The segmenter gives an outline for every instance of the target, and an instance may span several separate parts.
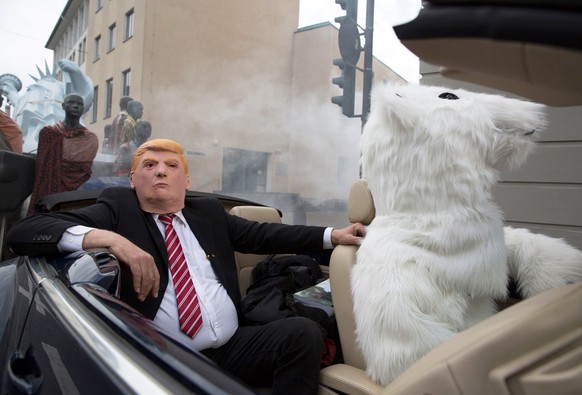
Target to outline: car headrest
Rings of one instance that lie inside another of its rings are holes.
[[[282,222],[280,213],[277,209],[269,207],[263,206],[252,206],[242,205],[233,207],[230,211],[230,215],[231,214],[248,219],[256,221],[260,223],[280,223]]]
[[[359,222],[367,226],[375,218],[375,209],[372,195],[368,188],[366,179],[358,179],[353,184],[350,190],[348,200],[348,218],[351,223]]]

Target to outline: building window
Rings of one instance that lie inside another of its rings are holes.
[[[131,71],[132,70],[128,69],[122,72],[122,90],[121,95],[124,96],[130,96],[131,75]]]
[[[96,11],[98,11],[103,8],[103,0],[97,0],[96,3]]]
[[[223,157],[222,188],[223,192],[246,193],[267,192],[267,178],[269,158],[269,154],[265,152],[254,151],[234,148],[224,148]]]
[[[106,81],[106,101],[105,106],[106,104],[105,113],[105,118],[109,118],[111,117],[112,107],[113,87],[113,79],[110,79]]]
[[[110,51],[114,49],[115,48],[116,32],[116,25],[114,24],[109,27],[109,40],[108,51]]]
[[[95,48],[94,57],[94,61],[98,60],[100,57],[100,49],[101,37],[100,35],[95,38]]]
[[[98,102],[98,86],[95,86],[94,89],[93,101],[92,106],[92,123],[93,123],[97,122]]]
[[[134,32],[134,11],[132,8],[130,11],[125,14],[125,23],[124,40],[126,40],[132,37]]]
[[[78,52],[79,55],[78,64],[81,65],[86,62],[86,39],[85,37],[79,45]]]

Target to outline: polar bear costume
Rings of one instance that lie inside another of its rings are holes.
[[[533,234],[524,229],[504,228],[502,213],[492,200],[491,188],[498,179],[498,168],[505,163],[514,166],[522,165],[535,147],[535,140],[546,124],[543,105],[505,97],[430,86],[385,84],[375,88],[370,116],[361,138],[362,171],[374,200],[376,214],[359,249],[351,277],[357,340],[365,359],[369,376],[377,383],[386,385],[425,354],[457,333],[496,313],[495,299],[505,299],[509,275],[517,279],[523,295],[528,297],[557,286],[582,279],[582,253],[560,240]]]

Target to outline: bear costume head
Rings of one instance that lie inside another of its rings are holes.
[[[373,93],[372,109],[364,130],[361,143],[363,178],[367,179],[375,202],[377,215],[393,211],[408,210],[432,211],[447,209],[454,205],[465,208],[470,207],[482,200],[489,198],[489,189],[499,179],[497,170],[504,163],[514,166],[522,165],[535,147],[534,141],[545,126],[545,105],[501,96],[469,92],[465,90],[430,86],[394,84],[383,84],[376,87]]]

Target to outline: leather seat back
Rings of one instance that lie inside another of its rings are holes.
[[[461,395],[512,394],[535,395],[544,394],[561,395],[582,393],[582,281],[548,291],[516,304],[459,334],[433,350],[403,373],[383,391],[381,395],[399,395],[429,393],[439,395]]]
[[[332,295],[344,361],[348,365],[365,370],[365,363],[360,350],[356,343],[355,330],[355,321],[353,311],[353,304],[350,283],[350,272],[356,261],[357,246],[348,246],[342,245],[335,248],[330,259],[330,279],[332,291]],[[359,222],[367,226],[372,221],[375,215],[374,203],[366,181],[361,179],[354,182],[351,188],[348,199],[348,218],[351,223]],[[333,293],[333,289],[341,291]]]
[[[257,206],[235,206],[230,210],[230,214],[261,223],[281,223],[281,217],[280,212],[276,209],[271,207]],[[235,261],[237,266],[239,286],[241,294],[243,296],[252,282],[252,272],[256,264],[266,258],[268,255],[247,254],[235,252]]]
[[[332,255],[330,265],[330,274],[332,294],[344,360],[344,364],[333,365],[322,370],[319,381],[329,393],[399,395],[430,393],[436,395],[484,395],[493,393],[535,395],[544,394],[567,394],[582,393],[582,282],[554,289],[518,303],[496,314],[492,317],[458,334],[423,357],[384,389],[372,383],[365,373],[365,362],[355,340],[355,324],[350,283],[350,272],[356,261],[357,246],[337,246]],[[364,180],[358,180],[351,188],[348,206],[348,215],[351,222],[370,223],[374,216],[373,200]]]

